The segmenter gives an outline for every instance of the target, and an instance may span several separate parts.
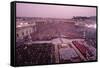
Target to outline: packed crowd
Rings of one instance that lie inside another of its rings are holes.
[[[36,64],[34,65],[39,64],[49,64],[54,63],[54,57],[53,52],[54,54],[53,50],[54,52],[54,47],[52,45],[54,44],[49,44],[43,43],[45,44],[39,44],[25,45],[21,45],[16,47],[16,64],[19,65],[29,65],[33,64],[31,65]]]

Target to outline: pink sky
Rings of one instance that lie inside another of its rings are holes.
[[[76,6],[63,6],[59,5],[61,6],[57,5],[51,5],[37,4],[22,3],[17,3],[16,6],[16,16],[19,17],[44,17],[59,18],[72,18],[74,16],[96,16],[96,8],[94,7],[82,7],[78,6],[80,7]]]

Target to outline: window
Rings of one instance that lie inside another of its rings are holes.
[[[22,35],[24,35],[24,32],[22,32]]]
[[[15,34],[17,35],[18,38],[19,36],[19,34]]]

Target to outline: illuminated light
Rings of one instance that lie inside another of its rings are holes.
[[[21,24],[17,25],[17,27],[22,27],[23,25],[23,23],[19,23]]]
[[[20,23],[20,25],[23,25],[23,23]]]
[[[94,27],[95,28],[96,28],[96,24],[92,26]]]
[[[92,25],[86,25],[88,24],[84,25],[89,28],[96,28],[96,24]]]
[[[28,25],[28,23],[23,23],[26,25]]]
[[[26,22],[27,23],[22,23],[22,22],[18,25],[16,26],[18,27],[22,27],[30,25]]]
[[[17,27],[23,27],[21,25],[17,25]]]

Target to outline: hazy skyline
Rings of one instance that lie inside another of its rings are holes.
[[[78,6],[80,7],[76,6],[67,6],[55,5],[51,5],[37,4],[22,3],[17,3],[16,6],[16,16],[19,17],[43,17],[58,18],[72,18],[74,16],[96,16],[96,8],[94,7],[82,7]]]

